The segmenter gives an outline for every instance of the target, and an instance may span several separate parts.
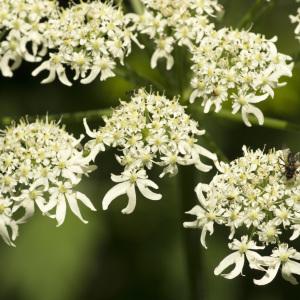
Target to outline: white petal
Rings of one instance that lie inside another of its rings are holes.
[[[287,281],[294,285],[298,284],[298,282],[296,278],[292,275],[292,273],[300,275],[300,264],[296,262],[289,260],[289,261],[285,263],[282,267],[281,274],[282,272],[282,277]],[[293,263],[297,264],[295,265],[297,266],[293,266]]]
[[[252,114],[257,118],[259,125],[263,125],[264,121],[264,117],[262,111],[256,107],[252,105],[248,104],[250,105],[244,106],[242,108],[242,116],[243,120],[246,125],[246,126],[251,127],[251,124],[248,119],[248,114]]]
[[[102,204],[103,210],[107,210],[108,208],[108,207],[113,200],[123,194],[125,194],[130,185],[131,184],[127,181],[125,181],[114,186],[106,193],[103,199]]]
[[[89,75],[86,77],[82,79],[81,79],[80,83],[84,84],[88,84],[95,80],[97,76],[98,76],[100,72],[100,68],[96,68],[94,67],[91,71]]]
[[[65,219],[66,213],[66,204],[65,197],[62,195],[60,195],[59,198],[56,209],[56,217],[57,223],[58,221],[57,227],[62,225]]]
[[[135,186],[134,184],[130,184],[130,185],[126,192],[128,196],[128,203],[127,205],[122,211],[123,214],[129,214],[133,212],[135,208],[136,204],[136,197]]]
[[[0,234],[2,237],[5,243],[9,245],[9,246],[13,246],[15,245],[11,242],[8,231],[4,222],[1,219],[0,224]]]
[[[66,197],[69,204],[71,210],[82,222],[86,224],[87,223],[89,222],[85,220],[84,220],[82,216],[78,206],[77,199],[76,199],[74,194],[71,195],[67,194],[66,193]]]
[[[23,217],[18,220],[17,219],[17,224],[21,224],[26,222],[29,218],[33,216],[35,211],[34,205],[34,201],[30,200],[25,200],[22,204],[22,205],[25,209],[25,213]]]
[[[84,127],[88,136],[92,138],[96,138],[96,133],[92,131],[91,130],[89,127],[88,123],[87,122],[86,118],[84,118],[83,121]]]
[[[208,222],[210,223],[205,224],[202,229],[200,240],[202,245],[205,249],[207,249],[206,240],[205,241],[206,237],[206,233],[209,232],[211,236],[212,235],[214,230],[213,225],[215,224],[212,222]]]
[[[226,274],[222,274],[222,276],[228,279],[231,279],[237,276],[241,273],[243,267],[244,261],[244,255],[239,253],[240,252],[234,252],[224,258],[216,268],[215,267],[214,273],[215,275],[219,275],[226,269],[230,266],[230,265],[235,264],[235,266],[233,270],[230,273]]]
[[[137,180],[137,183],[136,181],[139,190],[144,197],[151,200],[159,200],[163,197],[162,196],[161,194],[152,192],[145,184],[145,180]]]
[[[254,279],[254,283],[257,285],[264,285],[268,284],[275,278],[277,273],[280,266],[280,262],[279,262],[275,264],[275,265],[268,268],[265,274],[262,278],[258,280]]]
[[[62,65],[58,65],[56,70],[58,75],[59,80],[64,84],[68,86],[72,86],[72,84],[68,79],[65,73],[65,70],[63,66]]]
[[[84,205],[93,211],[96,211],[96,209],[90,200],[87,196],[80,192],[76,192],[76,198],[81,201]]]

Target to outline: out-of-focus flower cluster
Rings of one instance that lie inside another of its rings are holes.
[[[127,207],[122,210],[123,213],[128,214],[134,211],[136,204],[136,196],[135,187],[137,187],[144,197],[153,200],[159,200],[162,195],[152,192],[149,188],[158,189],[156,183],[148,179],[147,172],[155,165],[162,167],[161,177],[167,174],[176,175],[179,165],[194,165],[198,170],[206,172],[212,168],[201,161],[200,156],[204,156],[212,160],[217,160],[216,156],[198,144],[198,138],[206,132],[199,130],[197,122],[193,120],[185,113],[184,108],[178,102],[177,98],[170,100],[163,96],[153,93],[148,93],[143,89],[139,89],[133,96],[130,102],[121,102],[120,106],[114,110],[112,116],[104,118],[105,126],[101,127],[96,131],[91,131],[85,121],[86,132],[93,139],[86,143],[85,148],[89,153],[88,158],[93,160],[99,152],[103,152],[108,148],[116,148],[119,152],[116,159],[125,170],[119,175],[111,175],[112,180],[117,183],[112,189],[108,191],[103,200],[103,208],[107,209],[109,205],[114,199],[123,194],[127,194],[129,200]]]
[[[163,58],[167,60],[166,69],[171,69],[174,63],[174,59],[172,53],[175,44],[191,48],[194,44],[198,44],[206,33],[208,33],[214,28],[214,24],[210,22],[209,17],[215,17],[216,14],[222,10],[222,6],[215,0],[141,0],[145,5],[145,10],[143,14],[139,16],[139,20],[136,21],[138,25],[137,29],[142,33],[148,35],[155,43],[156,49],[151,58],[151,67],[155,68],[159,59]]]
[[[48,38],[45,32],[48,26],[49,26],[48,21],[57,19],[58,13],[57,2],[49,0],[0,0],[0,70],[3,76],[9,77],[13,76],[13,70],[19,67],[23,59],[30,62],[38,62],[46,55],[49,44]]]
[[[294,31],[297,40],[300,40],[300,6],[297,10],[297,11],[296,15],[290,15],[290,19],[292,23],[296,23],[296,27]],[[298,0],[297,2],[299,2]]]
[[[192,70],[194,74],[191,83],[193,90],[189,100],[193,102],[198,98],[202,99],[202,104],[205,113],[209,112],[213,106],[216,113],[221,110],[223,103],[229,100],[232,102],[232,113],[234,114],[241,110],[244,123],[248,126],[252,126],[247,116],[250,114],[254,115],[258,120],[259,124],[262,125],[264,121],[263,112],[253,104],[266,100],[269,96],[274,97],[274,89],[283,85],[286,83],[279,81],[282,76],[292,76],[293,63],[290,63],[291,57],[278,52],[275,43],[276,37],[269,40],[263,35],[245,31],[232,30],[227,28],[224,28],[218,31],[212,31],[200,41],[199,46],[192,48],[192,59],[193,63]]]
[[[96,210],[90,200],[82,193],[73,188],[79,184],[83,175],[92,171],[95,167],[89,165],[89,161],[83,156],[83,151],[80,145],[80,140],[67,133],[64,128],[53,122],[38,120],[32,123],[23,120],[19,124],[10,126],[1,132],[0,141],[0,233],[5,242],[9,245],[14,245],[13,242],[18,234],[18,225],[27,221],[35,212],[36,208],[46,215],[57,220],[57,226],[61,225],[64,221],[68,204],[72,212],[83,222],[87,222],[82,218],[78,204],[78,200],[92,210]]]
[[[233,253],[223,259],[221,263],[215,268],[215,276],[220,274],[226,278],[231,279],[243,273],[245,258],[249,264],[250,268],[265,272],[264,276],[258,280],[254,280],[254,284],[261,285],[267,284],[274,279],[280,267],[283,278],[294,284],[298,283],[293,274],[300,275],[300,253],[287,244],[300,238],[300,180],[296,171],[298,164],[292,155],[288,160],[289,150],[279,151],[272,150],[268,154],[260,150],[254,151],[248,150],[244,147],[244,156],[229,163],[219,163],[220,174],[217,174],[209,184],[198,184],[195,190],[200,203],[187,213],[197,216],[194,222],[185,222],[184,227],[201,229],[201,243],[206,248],[206,236],[207,232],[212,236],[215,224],[228,227],[230,231],[229,240],[233,240],[228,244]],[[267,251],[272,250],[272,254],[268,256],[263,256],[256,251]],[[223,274],[223,271],[233,265],[231,272]]]

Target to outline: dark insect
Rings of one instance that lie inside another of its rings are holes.
[[[300,168],[300,152],[296,153],[291,152],[289,149],[288,149],[285,155],[285,159],[280,158],[282,159],[280,160],[284,163],[280,165],[282,165],[285,167],[285,171],[284,173],[287,180],[289,180],[293,179],[296,174],[298,173],[297,170],[299,166]]]

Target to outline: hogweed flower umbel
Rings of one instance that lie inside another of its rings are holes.
[[[226,28],[216,31],[212,31],[200,41],[199,46],[195,47],[191,50],[193,64],[192,68],[193,76],[191,83],[193,91],[190,97],[190,102],[194,102],[197,97],[201,99],[204,112],[207,113],[212,109],[216,112],[220,111],[224,102],[230,100],[232,104],[232,113],[234,114],[241,110],[243,121],[248,126],[252,126],[247,116],[250,114],[254,115],[261,126],[264,122],[264,116],[260,109],[255,106],[255,104],[274,96],[274,89],[286,84],[280,81],[281,77],[286,76],[292,76],[293,63],[290,63],[291,57],[278,52],[275,43],[277,38],[269,39],[262,35],[246,31],[231,30]]]
[[[254,151],[249,150],[243,147],[244,156],[229,163],[220,163],[219,169],[220,173],[215,176],[209,184],[199,183],[195,189],[200,203],[187,213],[197,216],[196,220],[191,222],[185,222],[184,227],[201,229],[201,244],[206,248],[206,233],[213,234],[215,225],[227,226],[230,232],[228,238],[233,241],[229,243],[229,248],[235,251],[221,261],[215,270],[215,274],[230,279],[242,274],[245,258],[249,263],[249,267],[266,273],[260,280],[254,280],[255,284],[262,285],[273,281],[281,265],[281,272],[284,279],[296,285],[297,281],[292,274],[300,274],[300,263],[295,260],[300,260],[300,253],[288,245],[300,237],[300,182],[297,173],[290,179],[286,176],[284,163],[289,150],[279,151],[273,150],[267,153],[260,150]],[[256,251],[267,251],[272,250],[271,256],[264,256]],[[223,273],[231,264],[235,267],[228,273]],[[284,240],[287,235],[289,241]]]
[[[161,195],[150,190],[159,188],[152,180],[148,179],[147,171],[155,165],[162,167],[161,177],[167,174],[176,176],[178,169],[178,165],[193,165],[199,170],[205,172],[210,170],[211,166],[204,164],[199,157],[204,156],[214,161],[218,160],[217,156],[198,144],[199,137],[204,134],[204,130],[199,130],[197,122],[193,120],[185,113],[184,108],[179,103],[177,98],[170,100],[164,96],[153,93],[148,93],[143,89],[139,89],[133,96],[129,103],[121,101],[120,106],[114,110],[111,117],[104,117],[105,126],[101,127],[96,131],[91,131],[85,119],[84,123],[88,134],[92,139],[84,146],[89,153],[88,158],[94,160],[98,153],[105,151],[108,148],[115,148],[119,151],[116,158],[120,165],[124,167],[124,171],[119,175],[112,175],[111,180],[117,183],[103,198],[103,208],[107,209],[109,205],[114,199],[123,194],[127,194],[129,200],[126,208],[121,212],[129,214],[134,210],[136,203],[136,187],[144,197],[153,200],[159,200]]]
[[[151,67],[156,68],[158,60],[163,58],[166,59],[166,69],[171,69],[174,63],[174,59],[172,53],[175,45],[184,46],[191,48],[194,44],[198,44],[205,34],[214,28],[214,24],[209,22],[209,17],[216,17],[214,15],[222,10],[222,6],[215,0],[141,0],[145,5],[145,10],[143,14],[138,17],[136,17],[137,29],[140,33],[148,35],[154,42],[156,48],[151,59]]]
[[[94,1],[75,5],[61,11],[58,20],[52,20],[44,34],[49,37],[50,51],[50,58],[44,62],[32,72],[33,76],[38,75],[41,71],[46,70],[50,73],[41,83],[47,83],[52,82],[57,77],[64,84],[69,86],[72,85],[66,75],[66,69],[67,67],[74,71],[74,80],[82,79],[79,81],[84,84],[88,84],[99,76],[101,81],[106,80],[107,78],[115,76],[114,70],[118,62],[124,64],[124,58],[131,53],[132,41],[142,47],[137,40],[134,33],[135,25],[132,21],[132,15],[124,14],[120,8],[116,8],[109,2]]]
[[[76,139],[57,123],[46,120],[37,120],[30,124],[24,119],[18,124],[10,126],[1,132],[0,143],[0,233],[7,244],[13,245],[12,241],[16,238],[19,224],[26,222],[35,212],[36,208],[49,217],[56,218],[59,227],[64,221],[68,204],[72,212],[81,220],[86,223],[82,217],[78,205],[78,200],[92,210],[96,210],[90,200],[82,193],[74,189],[80,182],[82,177],[95,169],[85,158],[80,143],[81,139]],[[17,211],[22,211],[24,216],[16,215]],[[10,227],[11,237],[6,227]]]
[[[48,37],[45,33],[49,24],[49,21],[53,22],[58,16],[58,1],[48,0],[1,0],[0,5],[0,70],[3,76],[9,77],[13,77],[13,70],[19,67],[23,59],[30,62],[38,62],[46,55],[49,45]]]

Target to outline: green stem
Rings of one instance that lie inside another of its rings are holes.
[[[101,116],[107,116],[111,115],[112,111],[111,109],[102,109],[100,110],[95,110],[85,111],[70,113],[54,114],[48,115],[48,120],[62,120],[63,123],[82,123],[83,118],[88,118],[89,121],[99,121]],[[4,126],[10,125],[16,118],[10,117],[4,117],[0,119],[0,124]],[[28,116],[27,118],[30,122],[34,121],[38,118],[45,118],[45,115],[41,116]]]
[[[148,78],[147,78],[140,74],[136,71],[127,63],[126,62],[125,67],[126,69],[117,68],[115,71],[116,75],[121,77],[126,80],[134,84],[139,87],[144,86],[154,86],[157,90],[162,92],[164,91],[164,87],[162,84],[155,80]]]
[[[206,141],[206,143],[209,149],[215,153],[218,157],[218,159],[222,161],[227,162],[229,161],[227,157],[221,149],[215,142],[213,138],[212,138],[210,134],[206,129],[205,136],[204,134],[201,138]]]
[[[273,118],[265,117],[263,127],[279,130],[293,131],[300,132],[300,125],[286,121],[278,119]],[[221,110],[221,111],[217,113],[213,113],[209,114],[211,116],[216,118],[220,118],[236,122],[243,123],[242,118],[240,114],[232,114],[230,111],[226,110]],[[259,126],[258,122],[256,118],[252,116],[248,116],[249,120],[254,126]]]
[[[255,0],[255,1],[248,11],[246,13],[242,18],[238,25],[238,28],[242,28],[249,27],[256,21],[270,8],[274,5],[274,0],[269,2],[267,2],[264,0]]]
[[[107,109],[93,110],[76,112],[72,113],[52,114],[48,115],[49,120],[57,120],[62,119],[63,122],[67,122],[74,123],[81,122],[83,118],[88,118],[92,121],[99,120],[99,116],[108,115],[112,114],[112,109],[108,108]],[[272,118],[265,117],[265,121],[263,127],[271,128],[272,129],[289,131],[300,132],[300,125],[286,121]],[[233,115],[230,111],[226,110],[222,110],[217,113],[211,113],[204,115],[201,106],[193,106],[192,112],[196,115],[196,114],[217,118],[233,121],[234,122],[243,123],[242,118],[240,114]],[[17,118],[11,117],[2,117],[0,120],[0,125],[8,125]],[[250,122],[255,126],[259,125],[256,118],[249,116]],[[37,116],[29,116],[28,119],[33,121]]]
[[[144,9],[143,10],[143,6],[141,2],[139,1],[141,0],[130,0],[131,6],[133,8],[134,12],[138,14],[142,14]]]
[[[190,295],[189,300],[203,300],[205,292],[204,291],[204,279],[202,275],[203,267],[201,261],[199,237],[199,231],[189,230],[182,228],[183,243],[184,249],[187,268]],[[181,213],[182,223],[186,221],[186,217],[185,212],[190,210],[196,203],[195,194],[194,189],[196,184],[195,171],[196,173],[194,166],[190,166],[186,167],[181,167],[179,171],[179,185],[181,189]]]

